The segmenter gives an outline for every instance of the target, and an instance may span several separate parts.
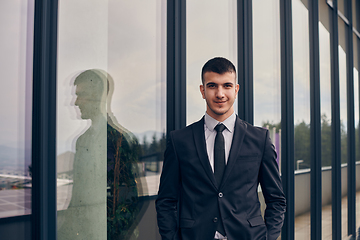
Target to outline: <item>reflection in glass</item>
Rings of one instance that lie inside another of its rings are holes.
[[[321,120],[321,145],[322,177],[322,203],[323,207],[322,212],[322,239],[331,239],[332,235],[332,192],[332,171],[331,167],[332,161],[332,140],[331,127],[332,123],[331,121],[332,117],[331,106],[331,69],[330,46],[329,18],[328,15],[328,6],[324,4],[320,6],[320,12],[319,33],[319,45],[320,77],[320,86]]]
[[[187,48],[186,54],[187,58],[186,68],[187,74],[187,90],[186,95],[187,99],[187,103],[186,107],[187,111],[187,124],[197,121],[205,114],[205,102],[202,98],[200,93],[199,86],[201,83],[201,70],[203,65],[210,59],[217,56],[227,58],[237,67],[237,34],[236,13],[237,5],[235,0],[224,1],[210,0],[203,0],[201,1],[187,1],[186,6],[187,20],[186,18],[187,26],[186,31],[187,40],[186,44]],[[237,113],[237,100],[234,108]]]
[[[165,141],[165,117],[166,101],[165,97],[166,15],[166,0],[140,1],[113,1],[107,2],[90,0],[85,3],[59,1],[58,66],[58,100],[57,158],[58,182],[57,196],[58,214],[58,239],[144,239],[158,239],[154,201],[157,193]]]
[[[352,2],[352,21],[353,27],[359,31],[358,28],[357,20],[356,20],[358,17],[356,11],[357,7],[359,7],[359,2],[358,4],[356,0],[351,0]]]
[[[345,17],[346,12],[345,14],[345,3],[350,0],[339,0],[337,1],[338,7],[338,11],[340,11]]]
[[[359,74],[358,67],[359,69],[358,54],[358,46],[359,40],[355,34],[353,34],[353,41],[354,63],[354,103],[355,113],[354,111],[355,117],[355,146],[356,174],[356,183],[360,183],[360,138],[359,133],[360,135],[359,128],[360,130],[359,102]],[[356,192],[357,190],[356,197],[356,229],[360,229],[360,210],[358,206],[360,206],[360,184],[356,184]]]
[[[2,1],[0,9],[0,28],[2,44],[0,46],[0,71],[1,75],[0,96],[0,196],[0,218],[31,214],[31,142],[32,112],[32,78],[33,36],[34,14],[34,1]]]
[[[265,127],[270,130],[271,136],[277,152],[279,165],[281,165],[281,149],[280,145],[281,141],[281,112],[280,63],[280,25],[279,10],[280,8],[278,0],[274,0],[270,1],[253,1],[253,20],[253,61],[254,93],[254,125]]]
[[[271,138],[278,154],[278,158],[279,168],[281,171],[281,92],[280,83],[281,79],[280,74],[280,25],[279,0],[272,0],[270,1],[252,1],[253,17],[252,21],[253,25],[253,50],[254,104],[254,125],[260,126],[269,129]],[[264,199],[260,187],[259,196],[262,210],[265,209]]]
[[[68,193],[69,204],[66,210],[58,212],[58,218],[60,225],[58,232],[59,239],[73,239],[78,236],[80,236],[85,239],[102,239],[106,238],[106,155],[107,151],[106,146],[106,128],[107,124],[106,115],[106,96],[107,82],[105,76],[101,72],[94,70],[87,70],[76,77],[74,83],[76,87],[76,97],[75,104],[80,111],[80,118],[86,120],[91,120],[91,124],[88,129],[76,139],[75,150],[72,173],[72,191]]]
[[[310,86],[309,53],[309,35],[308,10],[304,4],[307,1],[296,0],[292,0],[293,28],[297,30],[293,32],[293,60],[294,88],[294,149],[295,183],[295,239],[310,239],[310,168],[311,164],[310,160]]]
[[[342,178],[341,179],[342,182],[341,187],[347,191],[347,177],[343,177],[343,176],[347,176],[347,165],[348,161],[347,152],[347,142],[348,138],[347,131],[347,66],[346,39],[345,41],[346,36],[345,31],[346,25],[340,17],[338,18],[339,34],[339,44],[338,48],[339,56],[339,67],[340,105],[340,110],[341,132],[341,159],[342,167],[341,172]],[[342,214],[342,236],[344,237],[348,236],[348,231],[347,226],[348,220],[347,193],[342,199],[342,206],[341,210]]]

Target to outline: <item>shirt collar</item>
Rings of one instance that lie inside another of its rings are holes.
[[[210,116],[210,115],[207,114],[209,113],[205,113],[205,117],[204,119],[206,127],[211,131],[214,131],[215,126],[220,122]],[[234,130],[236,117],[235,112],[234,113],[222,122],[230,132],[233,132]]]

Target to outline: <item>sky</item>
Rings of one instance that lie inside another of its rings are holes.
[[[166,130],[166,0],[136,0],[132,1],[120,0],[62,0],[59,1],[57,79],[57,134],[58,154],[74,150],[74,142],[91,124],[90,120],[84,120],[79,117],[79,110],[74,104],[76,96],[73,82],[77,75],[88,69],[101,69],[110,74],[114,81],[114,91],[108,110],[123,127],[134,133],[139,134],[149,131],[162,132]],[[3,79],[0,91],[1,122],[0,131],[0,145],[19,147],[29,146],[31,123],[31,89],[33,0],[0,1],[0,30],[2,34],[0,69]],[[205,111],[205,103],[199,91],[201,66],[209,59],[216,56],[222,56],[228,58],[237,66],[236,23],[236,0],[223,1],[208,0],[206,5],[201,1],[187,1],[187,36],[186,40],[187,50],[187,124],[200,119]],[[253,1],[254,102],[255,126],[267,121],[276,123],[280,121],[280,25],[278,1]],[[295,123],[304,121],[308,123],[310,118],[309,103],[308,9],[299,1],[293,0],[294,82]],[[329,34],[323,25],[319,22],[320,46],[321,110],[330,117],[330,55]],[[340,79],[344,78],[346,52],[339,46]],[[345,103],[344,84],[341,84],[341,104]],[[346,122],[346,113],[342,113],[342,119]]]
[[[206,108],[205,100],[201,96],[199,88],[201,81],[201,70],[203,65],[210,59],[214,57],[224,57],[230,60],[237,67],[237,35],[236,0],[223,1],[213,0],[208,0],[205,5],[203,1],[187,1],[186,7],[187,13],[186,45],[187,49],[186,53],[187,61],[186,67],[187,91],[187,102],[186,106],[187,110],[187,124],[197,121],[204,115]],[[237,103],[234,108],[237,110]]]
[[[0,47],[0,70],[1,74],[0,103],[0,118],[1,122],[0,129],[0,145],[16,148],[26,149],[30,147],[31,132],[31,125],[32,71],[32,49],[33,27],[33,1],[16,0],[12,1],[0,1],[0,25],[1,39],[2,43]]]
[[[166,24],[166,7],[163,0],[153,1],[107,1],[81,0],[79,1],[61,1],[59,6],[58,63],[58,153],[69,150],[74,151],[74,141],[91,123],[87,120],[80,119],[73,103],[75,98],[74,93],[75,89],[73,85],[74,78],[81,72],[88,69],[101,69],[110,74],[114,81],[114,91],[108,111],[115,116],[120,125],[134,133],[140,133],[148,131],[164,132],[166,124],[165,118],[166,98],[166,64]]]

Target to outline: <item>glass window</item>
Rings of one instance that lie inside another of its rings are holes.
[[[357,23],[357,19],[356,21],[357,17],[358,19],[357,12],[356,8],[359,7],[359,3],[358,5],[356,0],[352,0],[352,20],[353,18],[352,23],[354,28],[357,29],[358,29]]]
[[[263,127],[269,129],[272,140],[278,154],[277,160],[281,171],[281,86],[280,38],[280,8],[278,0],[272,0],[270,1],[252,1],[253,17],[253,50],[254,104],[254,125]],[[258,192],[261,205],[261,209],[264,210],[266,206],[262,192]]]
[[[347,152],[347,142],[348,138],[347,131],[347,63],[346,40],[346,32],[345,30],[347,26],[339,16],[338,20],[339,32],[339,44],[338,48],[339,54],[339,75],[340,97],[340,110],[341,132],[341,158],[342,168],[341,173],[342,185],[342,189],[346,189],[347,193],[347,165],[348,161]],[[348,218],[347,198],[347,194],[342,200],[342,236],[344,237],[348,236],[347,226]]]
[[[308,10],[305,4],[308,1],[292,0],[293,26],[293,59],[294,93],[294,148],[295,182],[295,239],[310,239],[310,168],[311,164],[310,159],[310,87],[309,52],[309,21]]]
[[[199,85],[201,85],[201,70],[204,64],[210,59],[216,57],[224,57],[230,60],[237,67],[237,16],[236,12],[237,6],[235,0],[224,1],[210,0],[203,0],[201,1],[187,1],[186,6],[186,14],[187,30],[186,34],[187,40],[186,44],[187,48],[186,52],[187,60],[186,66],[187,76],[187,91],[186,93],[187,103],[186,107],[187,111],[187,124],[200,120],[204,114],[206,109],[206,105],[200,94]],[[237,111],[237,101],[235,101],[234,109]]]
[[[166,0],[139,1],[99,1],[91,0],[85,2],[59,1],[57,100],[58,123],[57,130],[57,174],[58,240],[73,239],[79,236],[83,239],[161,239],[158,235],[154,202],[157,194],[163,155],[166,142],[165,136],[166,128]]]
[[[345,5],[347,0],[339,0],[337,1],[338,5],[338,11],[340,11],[345,17],[346,15],[346,10],[345,12],[346,7]]]
[[[278,0],[273,0],[271,1],[253,1],[253,67],[254,71],[253,75],[254,79],[254,125],[261,126],[269,129],[278,154],[279,166],[281,159],[281,104],[281,94],[280,43],[280,15],[279,10],[280,8]]]
[[[2,78],[0,90],[0,171],[0,218],[31,214],[31,144],[32,112],[32,89],[33,47],[34,1],[5,1],[1,2],[0,13],[0,28],[2,43],[0,47],[1,58],[0,71]]]
[[[353,34],[353,41],[354,63],[354,103],[355,113],[354,111],[355,117],[355,150],[356,156],[355,154],[356,160],[356,183],[360,183],[360,154],[359,127],[360,123],[359,118],[359,84],[359,75],[358,48],[358,44],[359,40],[355,34]],[[357,204],[356,206],[360,206],[360,184],[356,184],[356,191],[357,189],[356,197],[357,195],[356,200]],[[358,207],[355,209],[357,210],[356,215],[356,229],[360,229],[360,212],[358,208]]]
[[[332,132],[331,127],[332,123],[331,94],[331,68],[330,45],[329,15],[329,7],[323,1],[319,1],[319,40],[320,82],[321,124],[321,140],[322,184],[322,203],[323,207],[322,212],[322,239],[331,239],[332,237],[332,193],[332,168],[331,170],[332,162]]]

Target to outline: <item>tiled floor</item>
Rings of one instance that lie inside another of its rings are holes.
[[[310,239],[310,212],[299,216],[295,218],[295,239],[303,240],[304,239]],[[322,239],[326,240],[331,239],[332,233],[332,210],[331,205],[327,205],[322,208]],[[347,232],[347,197],[342,198],[342,239],[348,239]],[[360,226],[360,190],[356,195],[356,225],[358,229]]]
[[[17,216],[31,213],[31,189],[12,189],[10,190],[1,190],[0,193],[0,218],[10,217],[13,216]]]

